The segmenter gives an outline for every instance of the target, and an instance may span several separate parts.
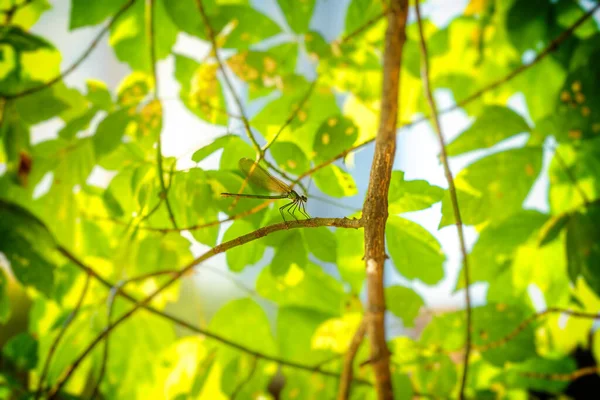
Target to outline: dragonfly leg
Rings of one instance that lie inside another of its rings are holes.
[[[290,215],[297,221],[298,221],[298,219],[295,215],[294,212],[296,209],[298,205],[298,202],[296,201],[294,201],[291,206],[287,210]]]
[[[306,211],[304,202],[301,202],[300,206],[300,210],[303,215],[307,218],[309,219],[311,218],[309,214]]]
[[[282,217],[282,218],[287,225],[287,223],[288,222],[285,218],[283,211],[287,208],[294,204],[294,202],[293,202],[286,204],[279,208],[280,213]]]

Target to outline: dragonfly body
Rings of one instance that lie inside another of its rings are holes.
[[[242,158],[239,162],[240,168],[252,183],[273,193],[279,193],[276,195],[262,195],[230,193],[220,193],[225,197],[237,197],[263,199],[288,199],[292,201],[279,208],[280,213],[284,221],[286,221],[284,211],[291,215],[294,219],[298,220],[293,212],[298,211],[307,218],[310,218],[305,208],[305,204],[307,201],[307,196],[300,195],[285,183],[269,174],[266,170],[252,160],[247,158]]]

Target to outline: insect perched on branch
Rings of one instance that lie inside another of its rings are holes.
[[[274,177],[262,167],[249,158],[242,158],[239,162],[239,166],[242,172],[248,177],[249,181],[257,186],[267,190],[272,193],[278,193],[278,195],[260,195],[248,194],[226,193],[220,193],[225,197],[237,197],[263,199],[289,199],[293,201],[279,208],[280,213],[284,221],[287,222],[284,215],[284,210],[298,221],[298,219],[294,213],[298,210],[305,218],[310,218],[310,215],[306,212],[305,205],[307,201],[307,196],[300,195],[289,186],[280,180]]]

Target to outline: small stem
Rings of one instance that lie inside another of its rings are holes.
[[[448,184],[450,197],[458,235],[463,264],[463,268],[465,280],[466,326],[466,342],[463,371],[460,387],[459,396],[461,400],[465,398],[465,392],[468,376],[469,360],[472,342],[471,333],[472,317],[470,291],[470,272],[463,226],[456,190],[452,173],[449,164],[446,149],[446,145],[438,115],[437,108],[430,85],[429,74],[429,65],[427,47],[424,36],[420,11],[419,1],[417,0],[415,5],[419,31],[421,56],[421,73],[424,90],[429,106],[431,122],[438,138],[441,151],[441,159]]]

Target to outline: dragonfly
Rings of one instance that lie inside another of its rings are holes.
[[[274,177],[262,167],[249,158],[242,158],[239,162],[239,169],[248,177],[249,181],[257,186],[267,190],[272,193],[277,193],[277,195],[261,195],[249,194],[227,193],[220,193],[224,197],[235,197],[265,199],[289,199],[292,201],[279,208],[280,213],[284,221],[287,222],[283,212],[285,211],[297,220],[298,220],[294,213],[298,211],[307,218],[311,216],[306,212],[305,205],[307,201],[307,196],[300,195],[289,186],[280,180]]]

